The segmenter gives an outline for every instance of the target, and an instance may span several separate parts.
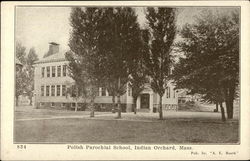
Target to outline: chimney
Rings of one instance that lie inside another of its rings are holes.
[[[50,42],[49,45],[50,43],[49,48],[49,52],[50,54],[48,55],[52,55],[59,52],[59,44],[58,44],[54,42]]]

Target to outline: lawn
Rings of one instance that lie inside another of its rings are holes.
[[[78,118],[66,118],[62,119],[42,120],[15,121],[14,142],[19,142],[23,143],[27,142],[44,143],[48,142],[61,143],[145,143],[164,144],[193,143],[197,144],[202,143],[238,143],[239,138],[238,131],[239,128],[238,121],[234,121],[223,123],[219,120],[209,120],[205,121],[194,119],[169,119],[162,121],[157,120],[153,121],[127,120],[103,119]]]

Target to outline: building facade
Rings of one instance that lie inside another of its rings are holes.
[[[37,108],[68,109],[74,109],[77,102],[78,108],[86,108],[84,105],[89,101],[82,98],[80,98],[77,100],[68,93],[67,90],[70,86],[74,85],[74,80],[70,77],[67,68],[68,61],[65,58],[65,53],[59,51],[59,44],[54,43],[50,43],[49,50],[50,55],[34,63],[35,71],[34,85],[35,93],[35,105]],[[159,95],[153,92],[149,84],[145,84],[145,88],[137,99],[136,102],[136,107],[138,111],[142,111],[155,112],[155,109],[157,109],[159,100]],[[163,109],[168,110],[177,110],[178,106],[178,93],[174,90],[174,86],[170,83],[168,83],[162,101],[163,105]],[[95,99],[96,108],[102,111],[108,111],[112,109],[112,97],[104,87],[98,89],[99,91],[98,95]],[[133,104],[132,89],[127,85],[126,93],[121,96],[121,102],[123,111],[132,111]]]

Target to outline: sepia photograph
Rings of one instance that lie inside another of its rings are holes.
[[[250,29],[250,3],[245,1],[177,1],[78,1],[68,2],[64,1],[50,2],[5,2],[1,4],[1,129],[0,160],[215,160],[229,160],[250,159],[250,107],[250,58],[249,53]]]
[[[240,104],[239,54],[240,40],[240,7],[129,7],[87,7],[83,6],[65,7],[55,7],[51,6],[31,7],[16,6],[15,11],[15,62],[16,66],[15,79],[14,138],[14,143],[109,143],[178,144],[182,143],[193,144],[240,144],[239,126]]]

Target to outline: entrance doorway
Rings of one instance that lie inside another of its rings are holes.
[[[150,95],[148,94],[141,94],[141,109],[149,109]]]

